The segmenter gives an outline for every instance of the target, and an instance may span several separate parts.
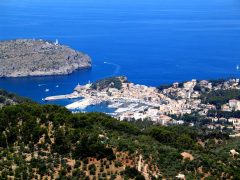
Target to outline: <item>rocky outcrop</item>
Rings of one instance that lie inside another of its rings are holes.
[[[66,46],[51,42],[42,40],[38,40],[18,39],[19,40],[0,41],[0,77],[14,77],[35,76],[58,75],[70,74],[75,70],[82,68],[86,68],[91,67],[91,60],[89,56],[80,52],[74,50]]]

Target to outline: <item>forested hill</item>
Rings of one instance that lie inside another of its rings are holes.
[[[235,149],[231,152],[240,152],[240,144],[239,139],[229,139],[228,134],[224,134],[216,130],[196,129],[186,126],[174,126],[166,127],[155,125],[145,121],[123,122],[117,120],[104,114],[98,113],[81,113],[73,114],[66,109],[62,107],[51,105],[25,104],[6,106],[0,110],[0,179],[5,179],[13,177],[17,179],[42,179],[46,178],[57,179],[149,179],[175,178],[178,175],[185,175],[187,179],[199,179],[204,177],[206,179],[238,179],[240,176],[240,156],[236,153],[230,155],[229,151]]]

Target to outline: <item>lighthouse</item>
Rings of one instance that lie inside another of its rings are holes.
[[[57,38],[54,44],[57,45],[59,44],[58,40]]]

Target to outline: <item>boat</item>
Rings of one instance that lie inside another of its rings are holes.
[[[45,92],[49,92],[50,90],[49,89],[45,89]]]
[[[240,68],[237,64],[236,69],[239,70]]]

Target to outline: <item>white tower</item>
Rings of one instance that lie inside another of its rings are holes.
[[[57,38],[54,44],[57,45],[59,44],[58,40]]]

